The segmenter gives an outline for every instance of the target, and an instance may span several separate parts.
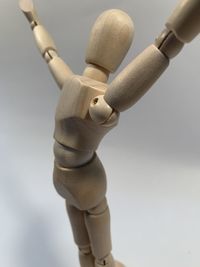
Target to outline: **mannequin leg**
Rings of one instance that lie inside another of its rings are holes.
[[[54,169],[54,184],[57,191],[60,195],[66,199],[67,207],[75,242],[79,248],[79,256],[81,267],[121,267],[124,266],[114,261],[111,253],[112,247],[111,243],[110,222],[110,215],[109,210],[105,196],[106,194],[106,175],[102,164],[96,154],[95,154],[92,160],[85,165],[75,168],[63,167],[56,163]]]
[[[79,256],[80,266],[83,267],[94,267],[94,256],[93,256],[91,251],[90,242],[85,224],[84,217],[84,212],[79,210],[71,205],[66,204],[67,210],[69,217],[73,233],[75,243],[76,243],[79,249]]]
[[[110,226],[110,214],[106,199],[106,197],[99,205],[92,209],[88,210],[85,214],[85,221],[89,236],[90,239],[92,252],[95,258],[95,267],[122,267],[123,265],[117,262],[115,262],[113,258],[111,253],[112,247],[111,237]]]

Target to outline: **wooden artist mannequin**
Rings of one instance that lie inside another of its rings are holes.
[[[20,7],[30,23],[38,47],[61,91],[56,113],[54,138],[55,138],[54,152],[55,156],[54,179],[54,184],[57,191],[66,201],[67,210],[71,224],[75,242],[79,249],[80,267],[119,267],[123,265],[113,259],[111,252],[110,217],[109,210],[106,199],[106,176],[102,165],[95,151],[104,135],[116,125],[119,117],[119,113],[133,106],[147,91],[161,75],[168,66],[170,59],[176,56],[181,50],[186,42],[192,41],[200,31],[200,0],[182,0],[178,5],[166,23],[166,27],[153,44],[151,45],[127,66],[110,84],[106,83],[110,73],[115,72],[125,56],[132,42],[134,30],[133,22],[128,15],[122,11],[113,9],[104,12],[97,20],[93,26],[86,54],[86,60],[87,66],[82,76],[75,75],[59,56],[54,42],[39,20],[31,0],[20,0]]]

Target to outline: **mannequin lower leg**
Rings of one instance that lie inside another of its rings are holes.
[[[66,204],[67,210],[69,217],[73,233],[75,243],[76,243],[79,249],[79,256],[80,266],[83,267],[94,267],[94,257],[91,250],[89,236],[88,238],[88,233],[85,225],[84,216],[84,212],[79,210],[73,206],[69,205]]]
[[[111,254],[112,246],[111,242],[110,225],[110,214],[106,199],[104,199],[98,206],[90,210],[85,213],[85,221],[90,240],[91,244],[92,252],[95,258],[95,266],[98,267],[115,267],[115,263]]]

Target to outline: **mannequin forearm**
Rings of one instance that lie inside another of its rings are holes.
[[[64,82],[67,78],[73,74],[69,67],[65,64],[65,63],[58,55],[56,46],[52,38],[48,32],[46,30],[40,23],[35,9],[31,0],[21,0],[20,3],[20,7],[23,12],[28,20],[31,26],[35,38],[36,44],[42,56],[48,64],[50,70],[55,80],[61,89],[64,83]]]
[[[184,43],[186,43],[192,41],[200,32],[200,1],[198,0],[183,0],[179,2],[179,3],[168,20],[166,24],[166,27],[174,33],[178,39]]]
[[[195,38],[200,31],[200,0],[182,0],[176,8],[166,24],[166,28],[156,40],[155,45],[150,46],[126,67],[114,80],[110,85],[105,95],[105,101],[113,108],[119,111],[123,111],[127,109],[137,102],[151,87],[161,75],[168,65],[170,59],[174,57],[180,52],[184,45],[184,42],[188,42]]]
[[[172,32],[168,30],[164,30],[161,34],[156,40],[155,44],[151,45],[146,49],[129,64],[113,81],[106,92],[105,97],[105,101],[113,108],[119,111],[123,111],[129,108],[137,102],[152,86],[160,77],[169,65],[170,59],[176,56],[183,48],[184,44],[178,40]]]
[[[43,57],[44,55],[45,57],[45,53],[49,51],[47,50],[52,50],[56,51],[56,47],[53,40],[49,34],[44,27],[40,24],[37,13],[31,0],[20,0],[19,4],[20,8],[26,17],[32,28],[36,43]]]

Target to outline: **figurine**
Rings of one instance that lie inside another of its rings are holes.
[[[96,153],[99,143],[105,134],[118,124],[119,113],[131,107],[142,97],[161,75],[168,66],[170,59],[176,56],[181,50],[185,43],[192,41],[200,32],[200,0],[182,0],[167,21],[165,30],[160,34],[155,43],[151,45],[127,66],[111,83],[107,84],[109,74],[115,72],[125,56],[132,42],[134,31],[134,25],[129,16],[123,11],[114,9],[106,11],[99,16],[92,29],[86,55],[87,66],[82,76],[75,75],[59,56],[53,40],[40,22],[31,0],[20,0],[20,7],[29,21],[38,47],[61,91],[55,118],[54,146],[55,162],[53,177],[56,190],[66,201],[66,205],[71,224],[75,242],[79,249],[79,258],[81,267],[122,267],[123,265],[113,259],[111,252],[110,217],[109,210],[106,199],[106,175],[103,167]]]

